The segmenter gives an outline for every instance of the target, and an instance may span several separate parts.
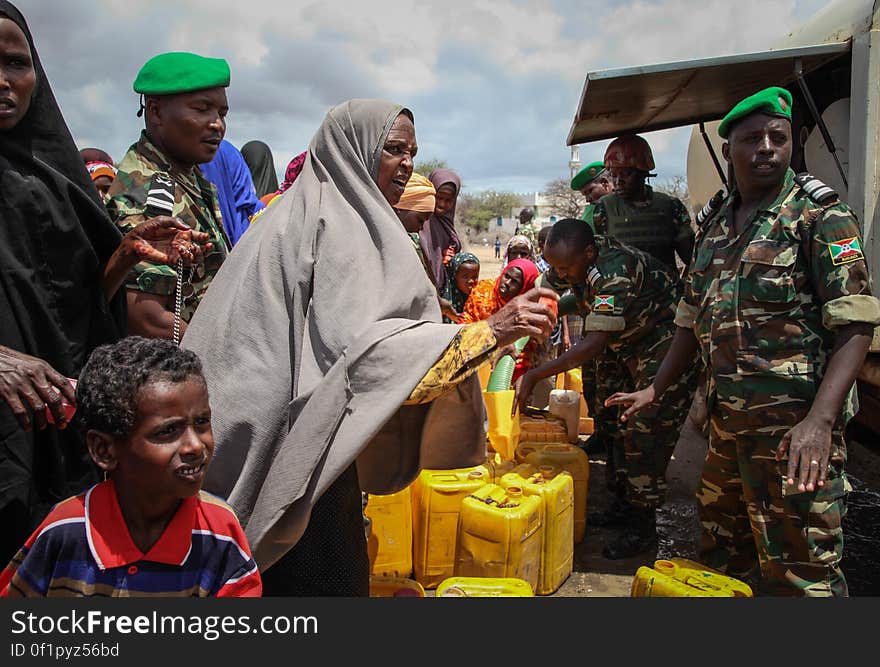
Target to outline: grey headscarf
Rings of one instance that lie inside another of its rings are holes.
[[[211,400],[216,448],[205,489],[228,499],[238,514],[261,569],[270,566],[298,541],[306,526],[311,507],[337,476],[356,460],[362,488],[370,492],[390,493],[413,481],[420,468],[452,468],[478,464],[485,452],[484,409],[475,375],[428,405],[401,406],[450,343],[459,327],[441,323],[436,294],[405,231],[375,182],[385,139],[397,115],[411,112],[384,100],[351,100],[332,109],[312,139],[303,171],[292,187],[263,213],[225,261],[196,312],[182,343],[201,357]]]

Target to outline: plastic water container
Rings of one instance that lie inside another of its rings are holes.
[[[466,497],[462,502],[453,576],[478,577],[520,578],[528,582],[533,589],[537,587],[540,570],[542,538],[542,505],[540,497],[524,495],[520,488],[510,487],[506,489],[494,484],[487,484]]]
[[[579,395],[579,420],[578,431],[579,435],[591,435],[594,431],[594,420],[590,417],[588,406],[583,395],[582,373],[580,368],[576,368],[557,375],[556,380],[555,388],[576,391]]]
[[[482,391],[485,391],[487,388],[492,369],[489,363],[485,363],[477,368],[477,373]]]
[[[549,595],[556,591],[570,575],[573,567],[574,499],[574,481],[569,473],[552,466],[537,467],[530,464],[522,464],[501,478],[501,487],[506,488],[517,487],[522,489],[524,494],[541,497],[543,531],[541,564],[538,583],[535,592],[539,595]]]
[[[513,460],[515,451],[520,439],[520,415],[511,416],[515,393],[512,389],[503,391],[486,391],[482,394],[487,413],[488,425],[487,439],[493,451],[499,453],[504,460]]]
[[[503,475],[512,471],[518,464],[513,460],[505,460],[496,452],[489,452],[485,463],[477,468],[485,471],[489,481],[498,485]]]
[[[653,568],[643,566],[638,569],[632,583],[631,597],[754,597],[751,588],[740,580],[730,577],[697,562],[682,558],[656,560]]]
[[[516,452],[516,461],[524,463],[529,463],[536,466],[547,465],[559,468],[571,474],[574,481],[574,543],[578,545],[582,541],[585,534],[586,524],[587,500],[589,477],[589,459],[586,453],[579,447],[573,445],[553,443],[547,444],[538,444],[526,443],[519,446]]]
[[[519,444],[528,443],[537,443],[542,444],[554,442],[559,443],[568,443],[567,425],[561,417],[544,412],[531,414],[520,414],[520,425]]]
[[[371,530],[368,542],[368,551],[371,566],[370,573],[374,575],[398,577],[408,577],[412,574],[413,564],[413,546],[411,485],[402,490],[388,495],[369,495],[365,511],[366,516],[371,520]]]
[[[436,597],[534,597],[534,592],[529,583],[521,579],[515,578],[460,577],[451,577],[440,583],[437,588]]]
[[[565,421],[567,429],[567,439],[570,444],[577,444],[579,433],[580,406],[581,394],[572,390],[563,390],[555,389],[550,391],[549,408],[549,412],[561,418]]]
[[[397,598],[406,597],[426,597],[425,588],[416,581],[408,578],[387,576],[370,576],[369,597],[393,597]]]
[[[414,578],[426,588],[433,588],[444,579],[453,576],[459,515],[463,499],[490,481],[485,468],[478,466],[473,468],[449,470],[423,470],[412,485],[413,531],[413,560]]]

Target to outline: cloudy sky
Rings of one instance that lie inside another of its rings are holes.
[[[269,143],[280,175],[289,159],[304,149],[329,107],[354,97],[382,97],[408,105],[415,114],[420,159],[442,158],[458,171],[470,191],[490,188],[521,192],[536,191],[552,178],[567,177],[569,153],[565,143],[587,71],[762,50],[775,44],[804,19],[830,3],[826,0],[530,0],[400,0],[382,2],[367,0],[149,0],[13,0],[26,16],[51,83],[78,145],[102,147],[118,160],[138,135],[137,97],[130,87],[139,68],[150,57],[166,50],[186,50],[229,59],[232,73],[227,139],[239,147],[252,138]],[[660,178],[684,174],[689,129],[679,129],[649,134]],[[600,160],[607,142],[581,145],[581,161]]]

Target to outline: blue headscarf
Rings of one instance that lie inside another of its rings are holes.
[[[228,141],[223,140],[213,160],[200,166],[206,179],[210,181],[217,187],[222,218],[222,224],[232,244],[236,243],[249,226],[249,221],[253,214],[264,208],[264,204],[257,198],[251,173],[239,150]]]

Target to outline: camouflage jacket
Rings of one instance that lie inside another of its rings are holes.
[[[540,252],[538,244],[538,235],[540,231],[540,226],[533,220],[519,227],[518,234],[522,235],[529,239],[534,253],[536,254]]]
[[[707,368],[709,407],[731,433],[779,435],[805,417],[821,381],[834,340],[834,328],[852,322],[880,323],[880,306],[871,293],[871,283],[861,247],[860,229],[852,211],[835,197],[824,205],[812,200],[796,182],[790,169],[778,198],[766,209],[755,211],[741,236],[732,237],[733,207],[739,195],[734,191],[700,229],[682,297],[677,309],[676,325],[694,329]],[[851,415],[852,399],[845,405],[843,419]]]
[[[694,232],[690,222],[690,216],[684,204],[678,199],[652,190],[650,186],[646,186],[650,196],[650,201],[643,204],[628,203],[615,193],[604,196],[594,205],[592,225],[596,234],[610,236],[626,244],[646,252],[671,267],[676,267],[675,257],[677,244],[686,239],[694,239]]]
[[[572,288],[588,312],[584,322],[584,332],[604,331],[613,333],[607,346],[613,351],[635,352],[634,344],[646,339],[656,340],[656,336],[672,335],[675,306],[681,293],[678,278],[663,264],[643,251],[625,245],[610,237],[596,236],[595,241],[598,252],[597,261],[589,271],[585,285]]]
[[[148,202],[148,190],[154,175],[159,174],[173,181],[174,193],[173,214],[190,227],[209,234],[214,247],[203,263],[184,275],[181,318],[188,322],[228,252],[229,244],[222,227],[218,196],[215,186],[204,178],[197,167],[186,173],[174,169],[156,146],[154,146],[143,131],[138,142],[131,146],[118,166],[119,170],[111,188],[107,208],[112,218],[125,234],[140,222],[165,212],[153,208]],[[169,297],[166,308],[173,311],[177,276],[174,267],[148,262],[139,262],[126,280],[126,288]]]

